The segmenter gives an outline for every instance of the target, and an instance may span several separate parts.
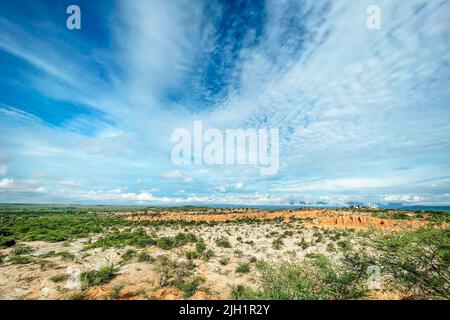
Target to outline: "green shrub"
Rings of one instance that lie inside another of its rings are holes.
[[[227,248],[231,248],[231,245],[227,237],[222,236],[222,237],[217,238],[215,241],[216,245],[219,247]]]
[[[62,260],[69,261],[73,261],[75,259],[75,255],[67,251],[61,251],[63,252],[56,253],[55,256],[57,256],[61,257]]]
[[[30,247],[25,245],[19,245],[15,247],[10,251],[10,256],[18,256],[28,254],[32,252],[34,250]]]
[[[0,235],[0,247],[11,247],[15,245],[16,243],[16,241],[11,237],[1,237]]]
[[[283,241],[281,237],[278,238],[274,240],[273,239],[272,245],[274,249],[279,250],[283,245],[284,244]]]
[[[316,255],[313,259],[309,259],[303,263],[283,262],[277,265],[267,266],[261,268],[259,280],[259,289],[257,290],[242,286],[235,287],[232,291],[232,297],[236,299],[300,300],[312,300],[355,299],[363,297],[365,293],[365,281],[359,274],[345,269],[341,266],[331,262],[329,259],[321,255]]]
[[[131,260],[136,255],[136,251],[132,249],[129,249],[121,255],[121,263],[125,263]]]
[[[220,259],[219,262],[220,264],[224,266],[229,264],[230,260],[229,258],[225,257],[224,257]]]
[[[146,252],[140,252],[138,255],[138,259],[137,257],[138,262],[153,262],[154,260],[151,256],[151,255]]]
[[[80,275],[80,279],[82,283],[82,287],[85,288],[96,286],[110,282],[115,275],[116,275],[119,270],[113,266],[105,266],[97,270],[93,270],[82,272]]]
[[[241,262],[242,263],[239,263],[235,271],[238,273],[246,273],[250,272],[250,265],[249,263],[245,263]]]
[[[305,249],[309,247],[309,245],[305,240],[303,237],[301,240],[302,241],[295,243],[303,249]]]
[[[51,275],[50,280],[56,283],[58,283],[62,282],[67,281],[67,280],[69,277],[69,275],[65,274],[57,274],[52,276]]]
[[[169,250],[173,248],[174,248],[176,243],[174,239],[169,237],[163,237],[159,239],[158,238],[156,246],[158,247],[165,250]]]
[[[213,257],[215,256],[215,252],[211,249],[209,249],[205,251],[202,255],[204,260],[208,260]]]
[[[393,276],[392,285],[400,287],[405,293],[414,295],[418,298],[445,299],[450,299],[450,228],[442,228],[425,227],[415,230],[411,230],[381,235],[377,236],[373,244],[381,256],[370,259],[376,261],[385,271]]]
[[[198,252],[194,251],[187,251],[185,254],[186,258],[189,260],[197,259],[201,256],[200,255]]]
[[[11,208],[8,208],[8,214],[0,215],[0,225],[2,226],[0,232],[0,246],[11,246],[18,241],[42,241],[53,242],[64,241],[76,238],[88,237],[91,234],[102,232],[105,227],[121,224],[122,225],[129,223],[121,218],[100,216],[96,214],[89,214],[81,212],[82,210],[75,209],[76,214],[72,213],[64,213],[62,209],[54,210],[59,213],[47,213],[52,211],[45,207],[43,212],[36,212],[34,205],[33,209],[26,209],[23,214],[10,214]]]
[[[171,238],[172,237],[163,237],[159,239],[158,240],[156,245],[160,248],[165,250],[169,250],[173,248],[182,246],[186,244],[191,243],[197,242],[197,238],[194,234],[190,233],[178,233],[175,237]]]
[[[192,296],[197,290],[201,283],[202,284],[204,282],[204,278],[199,276],[195,276],[194,278],[187,281],[182,284],[181,283],[180,290],[182,291],[184,299]]]
[[[205,243],[201,241],[202,242],[197,242],[196,245],[196,252],[200,254],[202,254],[206,249],[206,245]]]
[[[175,245],[178,247],[184,245],[188,243],[192,243],[197,242],[197,238],[194,234],[190,233],[179,233],[174,237]]]
[[[116,231],[108,234],[100,238],[95,242],[86,246],[87,249],[96,248],[107,248],[112,247],[119,248],[127,246],[144,247],[155,245],[157,243],[155,239],[147,234],[144,230],[140,229],[132,232],[126,231],[120,232]]]
[[[351,249],[351,245],[350,241],[346,240],[340,240],[342,241],[338,241],[337,244],[342,251],[349,251]]]
[[[8,259],[8,261],[9,263],[14,264],[28,264],[34,261],[31,257],[27,256],[13,256]]]
[[[109,294],[109,299],[114,300],[118,299],[121,291],[124,287],[124,285],[122,284],[118,284],[114,286]]]
[[[242,300],[255,299],[255,293],[253,290],[246,286],[242,285],[232,286],[231,298],[235,300]]]

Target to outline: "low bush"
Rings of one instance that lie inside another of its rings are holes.
[[[225,257],[224,257],[220,259],[219,262],[220,264],[224,266],[229,264],[230,260],[229,258]]]
[[[80,273],[80,279],[82,283],[82,287],[85,289],[91,287],[96,286],[110,282],[117,273],[120,270],[111,265],[112,266],[105,266],[97,270],[91,270]]]
[[[50,279],[52,281],[55,283],[59,283],[62,282],[67,281],[67,280],[69,277],[69,275],[65,274],[58,274],[51,276]]]
[[[251,264],[242,262],[240,263],[239,263],[235,271],[238,273],[246,273],[250,272],[250,265]]]
[[[229,248],[231,248],[231,245],[228,239],[229,238],[224,237],[220,237],[216,239],[215,242],[218,247]]]
[[[317,255],[310,259],[307,259],[304,263],[284,262],[277,265],[260,266],[259,289],[255,290],[244,286],[233,287],[232,294],[233,299],[304,300],[326,300],[355,299],[363,297],[366,291],[364,278],[359,273],[347,270],[342,266],[333,263],[327,258],[321,255]]]
[[[93,243],[86,246],[87,249],[96,248],[106,248],[113,247],[118,248],[127,246],[144,247],[158,244],[154,238],[150,236],[142,229],[139,229],[131,232],[127,231],[119,232],[120,231],[113,232],[101,237]]]
[[[283,241],[281,237],[278,238],[274,240],[273,239],[272,245],[274,249],[278,250],[284,245]]]
[[[399,290],[410,296],[421,299],[450,299],[450,228],[423,227],[418,229],[384,234],[375,234],[369,243],[371,250],[360,250],[356,252],[348,252],[344,258],[352,269],[363,269],[370,265],[379,265],[383,272],[390,275],[388,284],[391,288]]]
[[[19,245],[15,247],[10,251],[10,256],[18,256],[28,254],[32,252],[34,250],[30,247],[25,245]]]
[[[139,253],[137,258],[138,262],[153,262],[154,260],[154,259],[151,255],[146,252],[141,252]]]

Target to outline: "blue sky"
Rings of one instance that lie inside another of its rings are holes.
[[[352,202],[450,205],[450,3],[444,0],[296,1],[292,0],[242,1],[68,1],[0,0],[0,202],[147,204],[244,204],[258,205],[315,204],[344,205]],[[280,170],[276,176],[261,176],[257,167],[247,166],[174,165],[171,161],[171,132],[177,128],[192,128],[194,120],[201,120],[210,128],[280,128]],[[67,30],[66,9],[69,4],[80,5],[82,30]],[[373,3],[381,8],[381,30],[366,29],[367,7]]]

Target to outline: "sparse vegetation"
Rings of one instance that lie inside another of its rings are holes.
[[[11,256],[18,256],[28,254],[32,252],[34,250],[30,247],[25,245],[18,245],[11,250],[10,255]]]
[[[151,255],[146,252],[140,252],[138,255],[138,259],[137,257],[138,262],[153,262],[154,260],[154,259]]]
[[[117,273],[120,270],[111,265],[112,266],[105,266],[97,270],[93,270],[82,272],[80,275],[80,279],[82,283],[83,288],[87,288],[107,283],[112,280],[112,279]]]
[[[324,256],[318,255],[302,264],[296,263],[284,262],[274,266],[270,266],[262,268],[260,279],[260,290],[253,290],[244,286],[233,287],[232,294],[233,299],[245,299],[308,300],[319,300],[330,299],[334,300],[347,299],[354,299],[363,297],[365,293],[365,288],[363,280],[360,274],[345,269],[332,264],[330,260]]]
[[[228,239],[229,238],[224,237],[221,237],[217,238],[215,242],[218,247],[229,248],[231,248],[231,245]]]
[[[157,220],[159,215],[169,212],[183,215],[200,214],[237,216],[249,210],[187,207],[183,208],[126,208],[123,214],[115,212],[118,207],[38,206],[0,206],[0,272],[7,274],[6,279],[18,279],[16,283],[7,282],[5,292],[14,296],[14,288],[27,285],[36,293],[51,281],[54,287],[46,298],[83,299],[111,299],[141,297],[148,299],[160,298],[167,294],[176,298],[204,297],[219,298],[252,299],[362,299],[392,292],[397,296],[408,299],[450,299],[450,230],[444,222],[449,222],[450,213],[443,212],[352,209],[378,218],[395,220],[395,224],[410,223],[414,226],[403,230],[381,227],[353,229],[349,226],[332,228],[317,223],[315,219],[292,217],[288,220],[281,217],[265,220],[250,218],[221,221]],[[89,265],[93,266],[106,261],[109,265],[98,269],[81,272],[82,291],[71,293],[63,285],[72,275],[70,269],[78,270]],[[373,290],[366,296],[368,270],[375,266],[381,269],[382,291]],[[243,283],[229,290],[215,291],[209,286],[216,281],[226,281],[233,276]],[[87,288],[102,286],[102,293]],[[129,222],[135,215],[141,215],[139,220]],[[115,279],[119,270],[116,265],[125,271]],[[333,214],[338,215],[341,209],[333,209]],[[125,263],[140,262],[126,267]],[[145,217],[151,217],[154,221],[145,221]],[[158,290],[168,286],[171,290]],[[194,294],[201,289],[202,295]]]
[[[66,282],[69,277],[69,275],[65,274],[57,274],[52,276],[51,275],[50,280],[53,281],[55,283]]]
[[[116,231],[108,234],[100,238],[95,242],[86,246],[87,249],[98,248],[107,248],[111,247],[120,248],[126,246],[144,247],[158,244],[154,238],[150,236],[142,229],[139,229],[134,231],[122,231],[124,232]]]
[[[238,273],[246,273],[250,272],[250,264],[248,263],[243,262],[239,263],[235,271]]]
[[[224,266],[229,264],[230,260],[229,258],[225,257],[224,257],[220,259],[219,262],[220,264]]]
[[[284,243],[281,237],[279,238],[278,238],[274,240],[273,239],[272,245],[274,249],[279,250],[284,244]]]

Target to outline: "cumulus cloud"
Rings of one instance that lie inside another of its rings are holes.
[[[7,188],[12,186],[14,181],[13,179],[3,178],[5,179],[0,180],[0,188]]]
[[[239,182],[235,184],[235,188],[237,189],[241,189],[244,188],[244,183],[240,182]]]

